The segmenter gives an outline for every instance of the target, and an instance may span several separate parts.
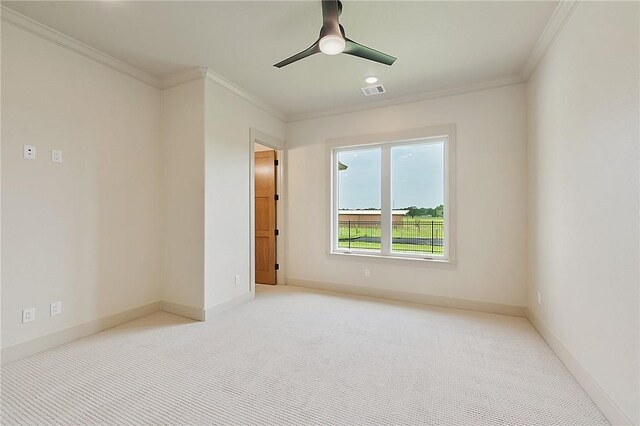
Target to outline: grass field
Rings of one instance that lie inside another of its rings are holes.
[[[441,240],[444,236],[443,229],[444,219],[436,217],[417,217],[413,218],[405,217],[402,224],[393,224],[392,235],[394,239],[403,239],[402,243],[398,242],[393,243],[392,251],[416,253],[443,254],[443,246],[436,243],[432,245],[420,239],[432,239]],[[359,250],[380,250],[380,243],[369,241],[357,241],[362,237],[380,238],[380,222],[349,222],[340,222],[339,231],[339,247]]]

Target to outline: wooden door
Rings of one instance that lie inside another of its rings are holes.
[[[276,275],[276,178],[277,174],[276,151],[270,151],[255,152],[255,270],[257,283],[276,285]]]

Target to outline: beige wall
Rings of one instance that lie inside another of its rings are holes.
[[[287,277],[293,279],[522,306],[526,305],[571,353],[628,419],[639,424],[638,310],[639,254],[638,97],[638,3],[581,3],[528,83],[406,104],[291,123],[287,125],[213,80],[199,80],[160,91],[3,21],[2,30],[2,348],[11,346],[161,299],[203,310],[247,294],[249,282],[249,128],[253,128],[288,141],[287,166]],[[326,139],[403,130],[452,123],[457,127],[456,190],[457,260],[456,264],[350,258],[327,255]],[[22,307],[37,307],[36,322],[20,325]],[[37,160],[22,159],[22,144],[37,146]],[[49,317],[49,302],[63,301],[63,316]],[[63,149],[64,164],[51,163],[50,149]],[[530,278],[527,296],[527,258]],[[527,154],[527,104],[529,121]]]
[[[211,308],[254,290],[249,288],[250,258],[249,230],[250,224],[249,192],[250,166],[250,128],[257,129],[275,138],[284,139],[284,123],[212,79],[206,79],[206,107],[205,120],[206,130],[205,155],[205,307]],[[235,275],[240,275],[240,282],[235,285]]]
[[[371,110],[290,123],[287,127],[289,215],[288,247],[289,279],[351,285],[521,306],[526,305],[525,248],[526,244],[525,151],[525,92],[523,84]],[[354,258],[328,254],[327,162],[325,144],[327,139],[449,124],[456,124],[457,146],[457,264],[449,265],[420,261]],[[364,268],[370,269],[371,277],[364,277]]]
[[[2,247],[2,348],[7,347],[158,300],[162,241],[162,182],[160,134],[160,91],[3,21],[2,26]],[[36,321],[21,325],[21,309],[36,306]],[[23,144],[36,145],[36,160],[22,159]],[[49,303],[62,301],[63,315],[49,317]],[[62,149],[64,162],[60,164],[51,162],[51,148]]]
[[[639,282],[639,131],[638,123],[639,105],[639,33],[638,3],[585,2],[579,4],[528,84],[529,127],[529,212],[530,264],[529,307],[566,348],[621,411],[636,424],[640,423],[639,408]],[[537,303],[537,291],[541,296],[541,303]]]
[[[164,244],[162,297],[164,301],[202,310],[204,306],[204,109],[205,102],[204,80],[198,79],[162,91],[162,133],[164,156],[164,232],[165,239]]]

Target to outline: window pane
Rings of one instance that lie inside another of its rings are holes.
[[[442,255],[444,251],[444,144],[440,142],[407,146],[399,146],[391,148],[392,200],[392,251],[397,252]]]
[[[338,222],[338,247],[343,249],[380,251],[381,172],[381,152],[380,148],[343,151],[338,153]]]

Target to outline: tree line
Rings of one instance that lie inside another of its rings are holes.
[[[413,217],[427,216],[434,217],[443,217],[444,211],[444,205],[442,204],[433,208],[420,208],[416,206],[412,206],[401,209],[403,210],[408,210],[406,216]]]

